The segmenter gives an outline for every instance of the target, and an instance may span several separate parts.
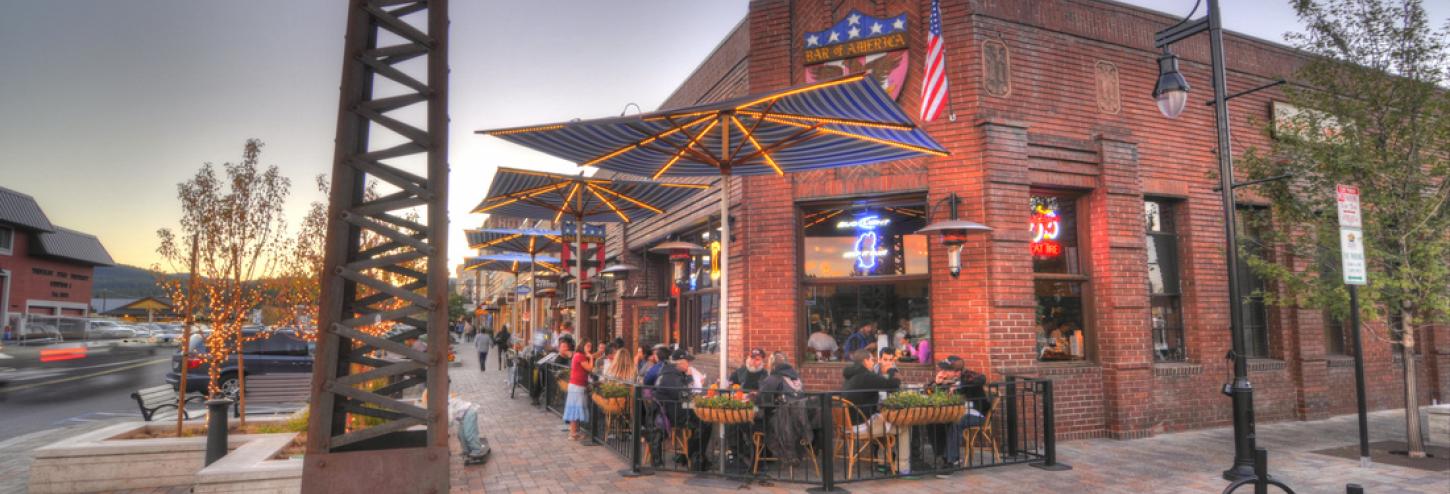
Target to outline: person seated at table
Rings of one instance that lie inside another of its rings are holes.
[[[692,431],[687,446],[689,453],[688,463],[696,470],[709,470],[705,454],[705,446],[711,435],[703,423],[691,412],[683,407],[691,398],[692,394],[703,386],[703,375],[690,366],[695,357],[682,348],[670,355],[670,365],[665,367],[658,380],[658,387],[654,392],[654,398],[663,406],[673,427]],[[676,463],[685,463],[677,457]]]
[[[875,350],[876,335],[876,328],[874,323],[870,322],[863,322],[847,339],[844,346],[844,350],[846,354],[854,359],[855,352],[864,349]]]
[[[643,374],[643,384],[650,386],[656,386],[660,377],[666,368],[669,367],[670,352],[668,348],[661,345],[657,345],[650,360],[652,362],[646,369]]]
[[[872,424],[873,437],[882,431],[876,422],[882,422],[876,414],[880,397],[879,393],[883,391],[894,391],[900,389],[901,381],[896,376],[897,372],[894,355],[885,353],[878,359],[872,352],[862,349],[852,354],[853,364],[842,371],[845,379],[843,397],[853,403],[859,411],[859,415],[852,417],[853,422],[857,424],[866,424],[869,420]]]
[[[729,383],[733,385],[739,385],[742,390],[748,392],[758,391],[761,381],[766,378],[769,373],[765,365],[766,354],[763,349],[756,348],[751,350],[745,363],[731,374]]]
[[[839,346],[834,337],[827,333],[824,328],[818,324],[816,324],[813,331],[808,338],[807,345],[816,356],[817,361],[829,361],[834,359],[835,353],[839,350]]]
[[[990,411],[991,403],[985,389],[987,379],[985,375],[966,369],[964,360],[954,355],[946,358],[937,363],[938,371],[932,384],[936,392],[949,392],[958,394],[965,398],[969,406],[966,414],[959,420],[951,425],[945,434],[933,434],[933,448],[948,464],[957,465],[961,462],[962,435],[965,429],[981,425],[985,420],[985,415]]]

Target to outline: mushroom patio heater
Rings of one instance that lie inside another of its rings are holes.
[[[672,281],[677,284],[681,283],[687,278],[686,267],[692,256],[705,254],[707,250],[701,246],[689,242],[679,241],[668,241],[649,249],[650,252],[668,254],[672,267]]]
[[[948,247],[948,266],[951,276],[955,278],[960,274],[961,268],[960,253],[969,233],[991,231],[991,228],[982,224],[964,220],[958,219],[958,205],[960,200],[956,193],[951,193],[945,200],[949,207],[949,219],[934,222],[917,231],[917,233],[929,235],[936,234],[942,236],[942,243]]]

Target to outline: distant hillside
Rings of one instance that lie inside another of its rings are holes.
[[[149,296],[165,296],[164,291],[156,285],[157,273],[143,268],[125,265],[103,266],[96,267],[93,276],[93,285],[92,298],[102,298],[102,290],[105,290],[105,296],[119,298],[137,298]]]

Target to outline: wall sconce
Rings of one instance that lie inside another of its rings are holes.
[[[948,268],[952,277],[957,277],[961,270],[960,253],[969,233],[973,232],[992,231],[990,227],[974,222],[958,219],[958,206],[960,199],[956,193],[950,193],[944,200],[949,206],[949,219],[934,222],[919,230],[915,233],[928,235],[939,234],[942,238],[942,243],[948,247]]]
[[[696,244],[682,241],[668,241],[649,249],[650,252],[668,254],[673,269],[672,278],[677,285],[685,282],[687,278],[686,267],[691,257],[706,254],[706,249]]]

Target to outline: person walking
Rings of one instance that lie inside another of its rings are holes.
[[[512,336],[507,325],[503,325],[501,330],[495,335],[494,342],[498,349],[498,369],[503,369],[505,365],[505,354],[511,343]]]
[[[491,334],[479,329],[475,334],[473,343],[478,354],[479,367],[481,372],[486,372],[486,363],[489,350],[494,344],[494,340]]]

